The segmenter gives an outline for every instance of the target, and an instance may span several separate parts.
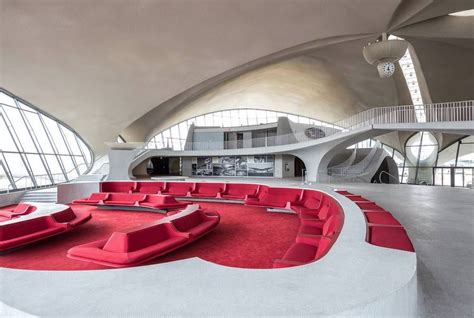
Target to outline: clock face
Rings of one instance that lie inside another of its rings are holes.
[[[385,78],[389,77],[393,75],[395,71],[395,66],[393,63],[389,62],[383,62],[385,63],[380,63],[377,67],[381,78]]]

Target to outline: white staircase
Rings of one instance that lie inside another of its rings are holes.
[[[28,191],[22,196],[20,201],[23,202],[39,202],[56,203],[57,201],[57,189],[58,188],[54,187],[53,188],[49,188],[45,189]]]

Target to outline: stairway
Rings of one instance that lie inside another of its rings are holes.
[[[49,188],[45,189],[28,191],[22,196],[20,201],[23,202],[39,202],[56,203],[57,201],[57,189],[58,188],[54,187],[53,188]]]

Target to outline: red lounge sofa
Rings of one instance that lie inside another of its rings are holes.
[[[374,245],[390,248],[403,250],[413,252],[415,251],[413,246],[404,228],[403,227],[389,226],[369,226],[368,237],[368,242]]]
[[[141,264],[168,253],[191,242],[207,233],[218,225],[220,218],[218,213],[209,211],[197,210],[187,214],[183,215],[179,213],[150,224],[146,224],[129,230],[114,232],[109,238],[74,247],[69,250],[67,256],[74,259],[92,262],[112,267],[122,267],[135,266]],[[186,231],[182,233],[179,229]]]
[[[148,208],[159,209],[173,209],[184,208],[189,204],[191,203],[187,202],[178,202],[174,197],[166,195],[149,195],[151,194],[147,195],[144,201],[139,202],[139,206]]]
[[[104,201],[103,202],[104,205],[125,206],[137,206],[140,202],[145,200],[146,196],[145,194],[140,194],[136,193],[132,194],[124,193],[110,193],[108,199]]]
[[[370,202],[355,202],[360,208],[361,210],[366,211],[386,211],[381,207],[376,204],[377,203],[372,202],[368,201]]]
[[[136,186],[137,186],[136,182],[126,181],[111,181],[107,182],[107,181],[101,183],[100,192],[111,193],[130,193],[135,190]]]
[[[195,185],[194,183],[184,182],[167,182],[164,190],[159,193],[162,194],[166,194],[174,196],[186,196],[193,190]]]
[[[320,208],[323,198],[323,194],[320,192],[309,190],[303,190],[303,195],[302,193],[301,199],[295,202],[291,203],[291,209],[297,213],[314,211]]]
[[[17,222],[13,223],[5,224],[0,227],[0,252],[19,247],[35,242],[60,233],[66,231],[67,225],[55,222],[53,218],[49,215]]]
[[[367,223],[371,224],[380,225],[386,225],[401,226],[401,224],[388,212],[371,211],[369,212],[364,212],[365,218],[366,216]]]
[[[220,216],[218,213],[211,211],[205,211],[200,209],[183,216],[178,217],[180,218],[173,219],[170,221],[177,230],[181,232],[188,233],[193,240],[207,233],[219,224],[220,220]]]
[[[90,212],[86,211],[75,211],[71,208],[68,208],[63,211],[58,212],[51,214],[54,220],[58,223],[62,223],[72,227],[76,227],[85,223],[89,221],[92,217]]]
[[[88,198],[84,198],[78,199],[72,201],[73,204],[90,204],[94,205],[103,204],[103,201],[107,200],[109,196],[109,193],[92,193]]]
[[[224,191],[225,185],[224,183],[206,183],[202,182],[204,183],[196,183],[194,188],[191,192],[191,196],[194,197],[203,197],[216,198],[220,193]]]
[[[5,220],[11,219],[16,217],[29,214],[35,211],[37,207],[28,204],[22,203],[20,203],[11,209],[4,209],[0,210],[0,216],[4,218],[5,218]]]
[[[168,253],[177,248],[187,243],[188,239],[186,234],[177,232],[170,223],[161,223],[159,224],[149,225],[139,228],[132,229],[128,231],[114,232],[109,238],[74,247],[69,250],[67,256],[74,259],[92,262],[112,267],[123,267],[139,265],[164,254]]]
[[[227,199],[232,199],[243,200],[247,198],[249,196],[254,196],[258,193],[259,186],[255,184],[236,184],[228,183],[230,184],[226,184],[225,190],[220,195],[222,198]]]
[[[165,188],[165,182],[138,182],[137,185],[136,189],[133,191],[138,193],[147,194],[157,194]]]
[[[324,237],[322,236],[319,240],[315,241],[310,244],[304,243],[295,243],[290,247],[282,258],[274,261],[273,268],[282,268],[301,265],[309,263],[317,260],[324,256],[330,248],[332,244],[332,239],[328,237]]]
[[[269,189],[262,194],[259,193],[258,198],[248,197],[244,204],[250,205],[270,207],[279,208],[286,208],[290,204],[296,202],[300,200],[302,189],[284,188],[267,188]]]

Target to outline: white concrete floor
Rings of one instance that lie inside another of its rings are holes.
[[[426,310],[429,317],[474,317],[474,190],[458,188],[407,185],[353,184],[333,184],[334,187],[346,189],[376,202],[394,215],[405,227],[416,249],[418,260],[417,268],[418,284],[423,292]]]

